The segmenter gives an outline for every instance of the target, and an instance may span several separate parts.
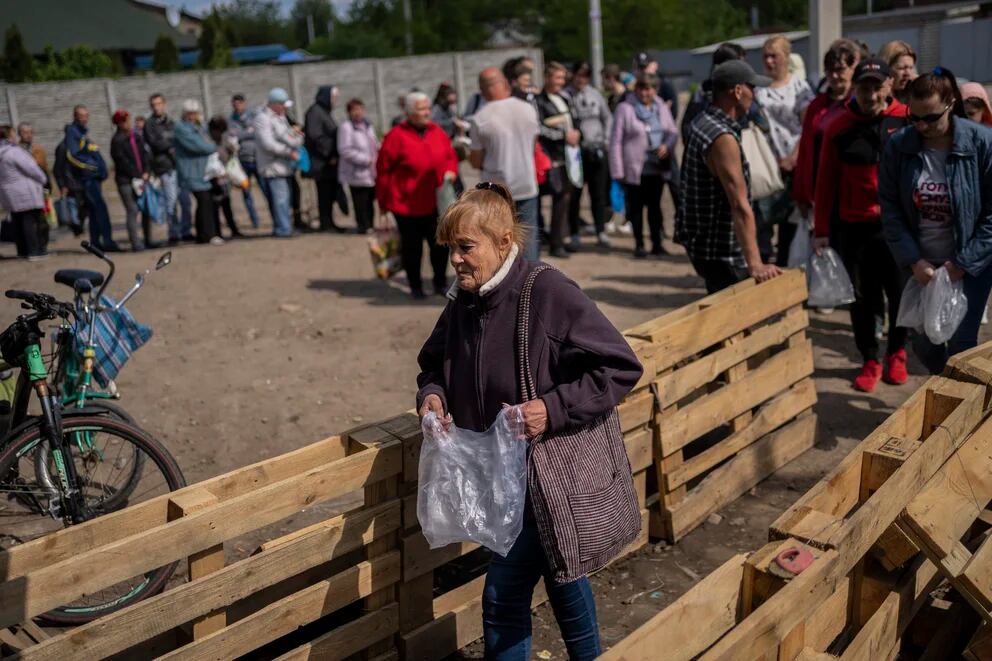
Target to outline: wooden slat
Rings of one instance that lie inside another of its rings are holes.
[[[651,422],[654,409],[654,397],[649,390],[645,390],[633,396],[626,397],[617,408],[620,423],[621,431],[625,433]]]
[[[441,548],[432,550],[423,534],[418,532],[403,539],[402,543],[404,563],[403,570],[403,580],[408,581],[427,572],[431,571],[450,561],[467,554],[480,547],[477,543],[469,543],[451,544]]]
[[[685,483],[747,447],[763,436],[773,431],[816,403],[816,390],[812,379],[804,379],[785,392],[771,400],[756,413],[747,427],[703,452],[684,461],[682,465],[665,474],[666,489],[671,490]]]
[[[662,657],[668,661],[679,661],[692,658],[704,651],[736,624],[737,610],[740,598],[743,567],[747,556],[739,553],[694,586],[680,598],[604,653],[600,658],[604,661],[655,661]]]
[[[677,539],[695,527],[711,513],[721,508],[758,483],[773,472],[797,457],[815,444],[817,417],[812,414],[808,414],[752,444],[724,465],[710,473],[701,483],[690,492],[682,503],[669,508],[673,532]]]
[[[662,450],[665,456],[682,448],[694,440],[759,405],[811,374],[813,370],[811,341],[807,340],[802,345],[777,354],[736,383],[730,384],[683,407],[669,418],[665,427],[660,430]]]
[[[962,656],[968,661],[987,661],[992,658],[992,625],[983,622],[978,628],[967,645],[965,650]]]
[[[187,576],[189,581],[194,581],[221,569],[225,566],[224,544],[222,542],[209,548],[192,553],[187,560]],[[169,502],[169,519],[172,520],[190,515],[216,505],[219,501],[211,492],[203,490],[195,490],[174,496]],[[226,611],[220,610],[191,620],[193,640],[202,638],[225,627],[227,622]]]
[[[323,661],[335,661],[344,659],[388,638],[397,632],[398,624],[398,608],[395,603],[363,616],[354,621],[336,628],[305,644],[279,657],[276,661],[302,661],[310,659],[319,659]]]
[[[642,429],[642,430],[625,435],[624,441],[631,467],[632,473],[638,473],[653,465],[653,430],[649,429]]]
[[[666,368],[702,350],[710,347],[777,314],[803,302],[807,297],[805,277],[800,270],[785,272],[782,276],[756,286],[750,286],[733,294],[720,297],[711,305],[670,323],[668,314],[652,323],[652,328],[646,326],[629,330],[627,334],[645,339],[659,347],[653,356],[659,370]]]
[[[68,658],[103,658],[123,651],[135,644],[170,630],[196,617],[233,603],[291,576],[339,557],[398,529],[399,525],[399,504],[394,502],[380,507],[332,519],[324,529],[232,564],[219,571],[194,582],[184,584],[56,636],[26,651],[21,658],[31,661],[40,660],[61,661]]]
[[[768,348],[782,343],[808,326],[808,317],[806,312],[800,305],[787,312],[782,319],[774,323],[757,328],[740,341],[679,367],[671,373],[658,378],[654,382],[659,406],[663,408],[678,402],[699,388],[713,381],[722,373],[734,365],[743,362]]]
[[[231,659],[246,655],[266,644],[294,631],[299,628],[392,584],[398,582],[400,574],[400,553],[396,551],[359,564],[264,608],[235,623],[160,658],[169,661],[188,661],[214,659]]]
[[[657,342],[653,336],[662,332],[674,322],[693,316],[703,309],[712,307],[758,285],[753,279],[749,278],[741,282],[671,311],[662,316],[646,321],[623,332],[626,337],[641,340],[649,344]]]
[[[168,500],[190,490],[199,489],[208,491],[223,501],[306,472],[317,466],[330,463],[346,455],[344,442],[338,435],[291,452],[258,462],[239,469],[100,517],[82,524],[70,527],[0,552],[0,575],[9,580],[96,548],[159,526],[167,521]]]

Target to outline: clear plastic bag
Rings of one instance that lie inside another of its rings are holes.
[[[910,278],[903,290],[896,322],[897,326],[911,329],[921,333],[924,329],[924,318],[923,297],[924,287],[914,278]]]
[[[924,330],[929,340],[934,344],[943,344],[949,341],[959,327],[967,312],[967,300],[963,290],[963,280],[952,282],[945,266],[935,270],[934,276],[924,289],[923,298]]]
[[[800,216],[797,210],[790,219],[790,222],[795,222],[797,225],[794,237],[790,244],[787,264],[788,268],[798,268],[806,266],[812,253],[812,237],[807,221]]]
[[[820,256],[812,252],[809,258],[807,269],[807,275],[809,292],[808,303],[809,307],[830,308],[852,303],[855,299],[853,286],[844,266],[836,252],[830,248],[825,248]]]
[[[522,529],[527,485],[527,444],[524,433],[524,420],[519,407],[505,407],[489,429],[482,433],[458,428],[451,424],[446,432],[436,414],[428,413],[422,420],[423,441],[420,455],[417,515],[424,534],[432,549],[458,542],[476,542],[501,555],[506,555]]]

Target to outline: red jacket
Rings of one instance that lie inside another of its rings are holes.
[[[824,128],[837,111],[843,111],[845,101],[832,101],[828,93],[821,93],[809,104],[804,117],[797,161],[793,179],[793,197],[796,202],[812,207],[815,190],[815,180],[819,154]]]
[[[390,130],[384,139],[377,160],[376,197],[381,209],[400,215],[419,216],[429,215],[437,210],[436,190],[442,183],[445,172],[458,172],[458,161],[449,137],[441,128],[432,122],[428,124],[422,134],[406,120]]]
[[[829,237],[830,219],[836,213],[842,222],[881,222],[881,210],[878,194],[878,164],[889,136],[906,125],[907,107],[894,99],[879,117],[868,117],[860,113],[853,99],[847,102],[844,112],[833,117],[825,129],[821,146],[815,193],[815,233],[817,237]]]

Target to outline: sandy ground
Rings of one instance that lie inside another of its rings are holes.
[[[170,448],[191,483],[296,448],[364,422],[379,419],[413,406],[417,352],[442,309],[442,298],[412,302],[403,281],[374,281],[363,236],[311,234],[288,240],[266,239],[264,226],[258,236],[218,247],[185,245],[173,249],[173,265],[153,275],[129,306],[138,319],[154,328],[155,336],[127,365],[118,381],[126,409]],[[854,392],[849,386],[857,364],[846,311],[829,314],[811,313],[820,424],[818,445],[720,513],[722,522],[705,524],[675,545],[653,544],[593,578],[604,646],[612,645],[733,554],[758,548],[766,539],[768,524],[922,383],[920,364],[911,362],[912,380],[902,388],[883,385],[871,396]],[[591,249],[556,265],[575,279],[619,328],[628,327],[703,296],[702,285],[682,255],[636,261],[631,258],[631,242],[622,240],[608,255]],[[58,267],[101,267],[70,235],[58,234],[51,259],[33,264],[13,259],[13,245],[0,244],[0,288],[24,288],[71,297],[68,289],[51,281]],[[551,610],[544,605],[535,616],[534,654],[546,649],[553,658],[565,658]],[[158,252],[117,255],[119,279],[111,286],[111,294],[124,291],[132,273],[153,264]],[[116,194],[107,194],[115,216],[117,238],[126,245]],[[251,539],[228,546],[229,555],[240,556],[252,547]],[[2,298],[0,319],[11,319],[18,307]],[[481,656],[478,643],[464,652],[471,657]],[[671,227],[671,206],[666,206],[666,225]],[[237,204],[242,227],[249,224]],[[307,517],[283,525],[291,528]]]

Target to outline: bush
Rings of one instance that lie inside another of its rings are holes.
[[[5,81],[13,83],[25,82],[31,79],[33,70],[33,59],[25,47],[21,33],[16,25],[11,25],[6,32],[3,58],[0,73]]]
[[[179,53],[175,43],[169,36],[163,34],[158,36],[154,46],[153,55],[153,70],[157,73],[162,73],[176,71],[180,69]]]
[[[40,62],[36,64],[32,78],[36,81],[53,81],[112,76],[114,72],[113,62],[107,54],[93,49],[87,46],[77,46],[68,48],[60,52],[56,52],[52,46],[48,44]]]

